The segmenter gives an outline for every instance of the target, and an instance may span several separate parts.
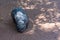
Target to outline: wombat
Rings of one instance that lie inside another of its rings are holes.
[[[18,7],[18,8],[13,9],[11,13],[12,18],[14,22],[16,25],[16,27],[17,31],[22,33],[23,32],[28,28],[29,19],[27,14],[26,13],[22,8]]]

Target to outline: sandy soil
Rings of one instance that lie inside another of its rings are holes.
[[[24,9],[29,17],[30,22],[29,23],[28,29],[23,33],[19,33],[17,32],[15,27],[16,27],[12,20],[11,16],[10,13],[11,15],[11,10],[16,7],[21,5],[17,5],[20,3],[17,3],[21,1],[19,0],[0,0],[0,40],[60,40],[60,9],[59,11],[60,7],[60,0],[52,0],[48,1],[46,0],[45,2],[40,0],[37,1],[41,1],[41,3],[39,2],[38,4],[36,0],[35,0],[31,2],[29,2],[31,3],[27,5],[31,7],[29,8],[30,7],[25,7],[27,6],[25,3]],[[31,4],[32,6],[33,7],[30,6]],[[29,1],[30,0],[28,0],[28,1]],[[39,5],[39,3],[40,3],[40,4]],[[33,6],[33,4],[34,4],[34,5]]]

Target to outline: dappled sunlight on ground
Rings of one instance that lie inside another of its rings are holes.
[[[24,1],[24,5],[23,6],[22,5],[23,9],[27,9],[34,10],[35,9],[40,11],[39,15],[37,12],[37,15],[36,15],[34,20],[30,18],[29,19],[33,24],[33,28],[29,31],[25,33],[30,34],[34,34],[34,33],[36,29],[36,27],[41,30],[45,32],[51,32],[51,31],[56,33],[57,32],[60,30],[60,24],[59,26],[60,22],[60,13],[58,11],[57,5],[55,1],[50,2],[49,0],[43,0],[37,1],[39,0],[32,0],[34,1],[30,0],[25,1],[27,2]],[[23,4],[23,1],[22,2]]]
[[[53,32],[57,30],[60,30],[60,22],[57,22],[53,23],[46,23],[42,24],[44,23],[40,24],[42,23],[38,24],[39,25],[39,29],[45,31],[46,32],[53,31]]]
[[[60,40],[60,34],[59,37],[58,36],[57,40]]]

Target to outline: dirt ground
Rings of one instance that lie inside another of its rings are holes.
[[[60,9],[60,0],[46,0],[44,1],[44,0],[38,0],[36,1],[36,0],[31,1],[31,0],[29,1],[29,0],[26,0],[24,1],[25,2],[24,5],[23,2],[19,0],[0,0],[0,40],[60,40],[60,10],[59,9]],[[28,28],[24,33],[20,33],[16,31],[16,28],[15,28],[16,27],[15,24],[13,22],[12,18],[11,18],[11,11],[12,11],[12,9],[14,9],[15,7],[17,7],[21,5],[19,3],[22,2],[23,5],[22,5],[22,8],[24,8],[25,11],[25,10],[28,16],[29,16],[29,20],[30,20]],[[28,4],[26,4],[27,2]],[[27,7],[27,6],[29,6]],[[27,1],[28,1],[28,2]]]

